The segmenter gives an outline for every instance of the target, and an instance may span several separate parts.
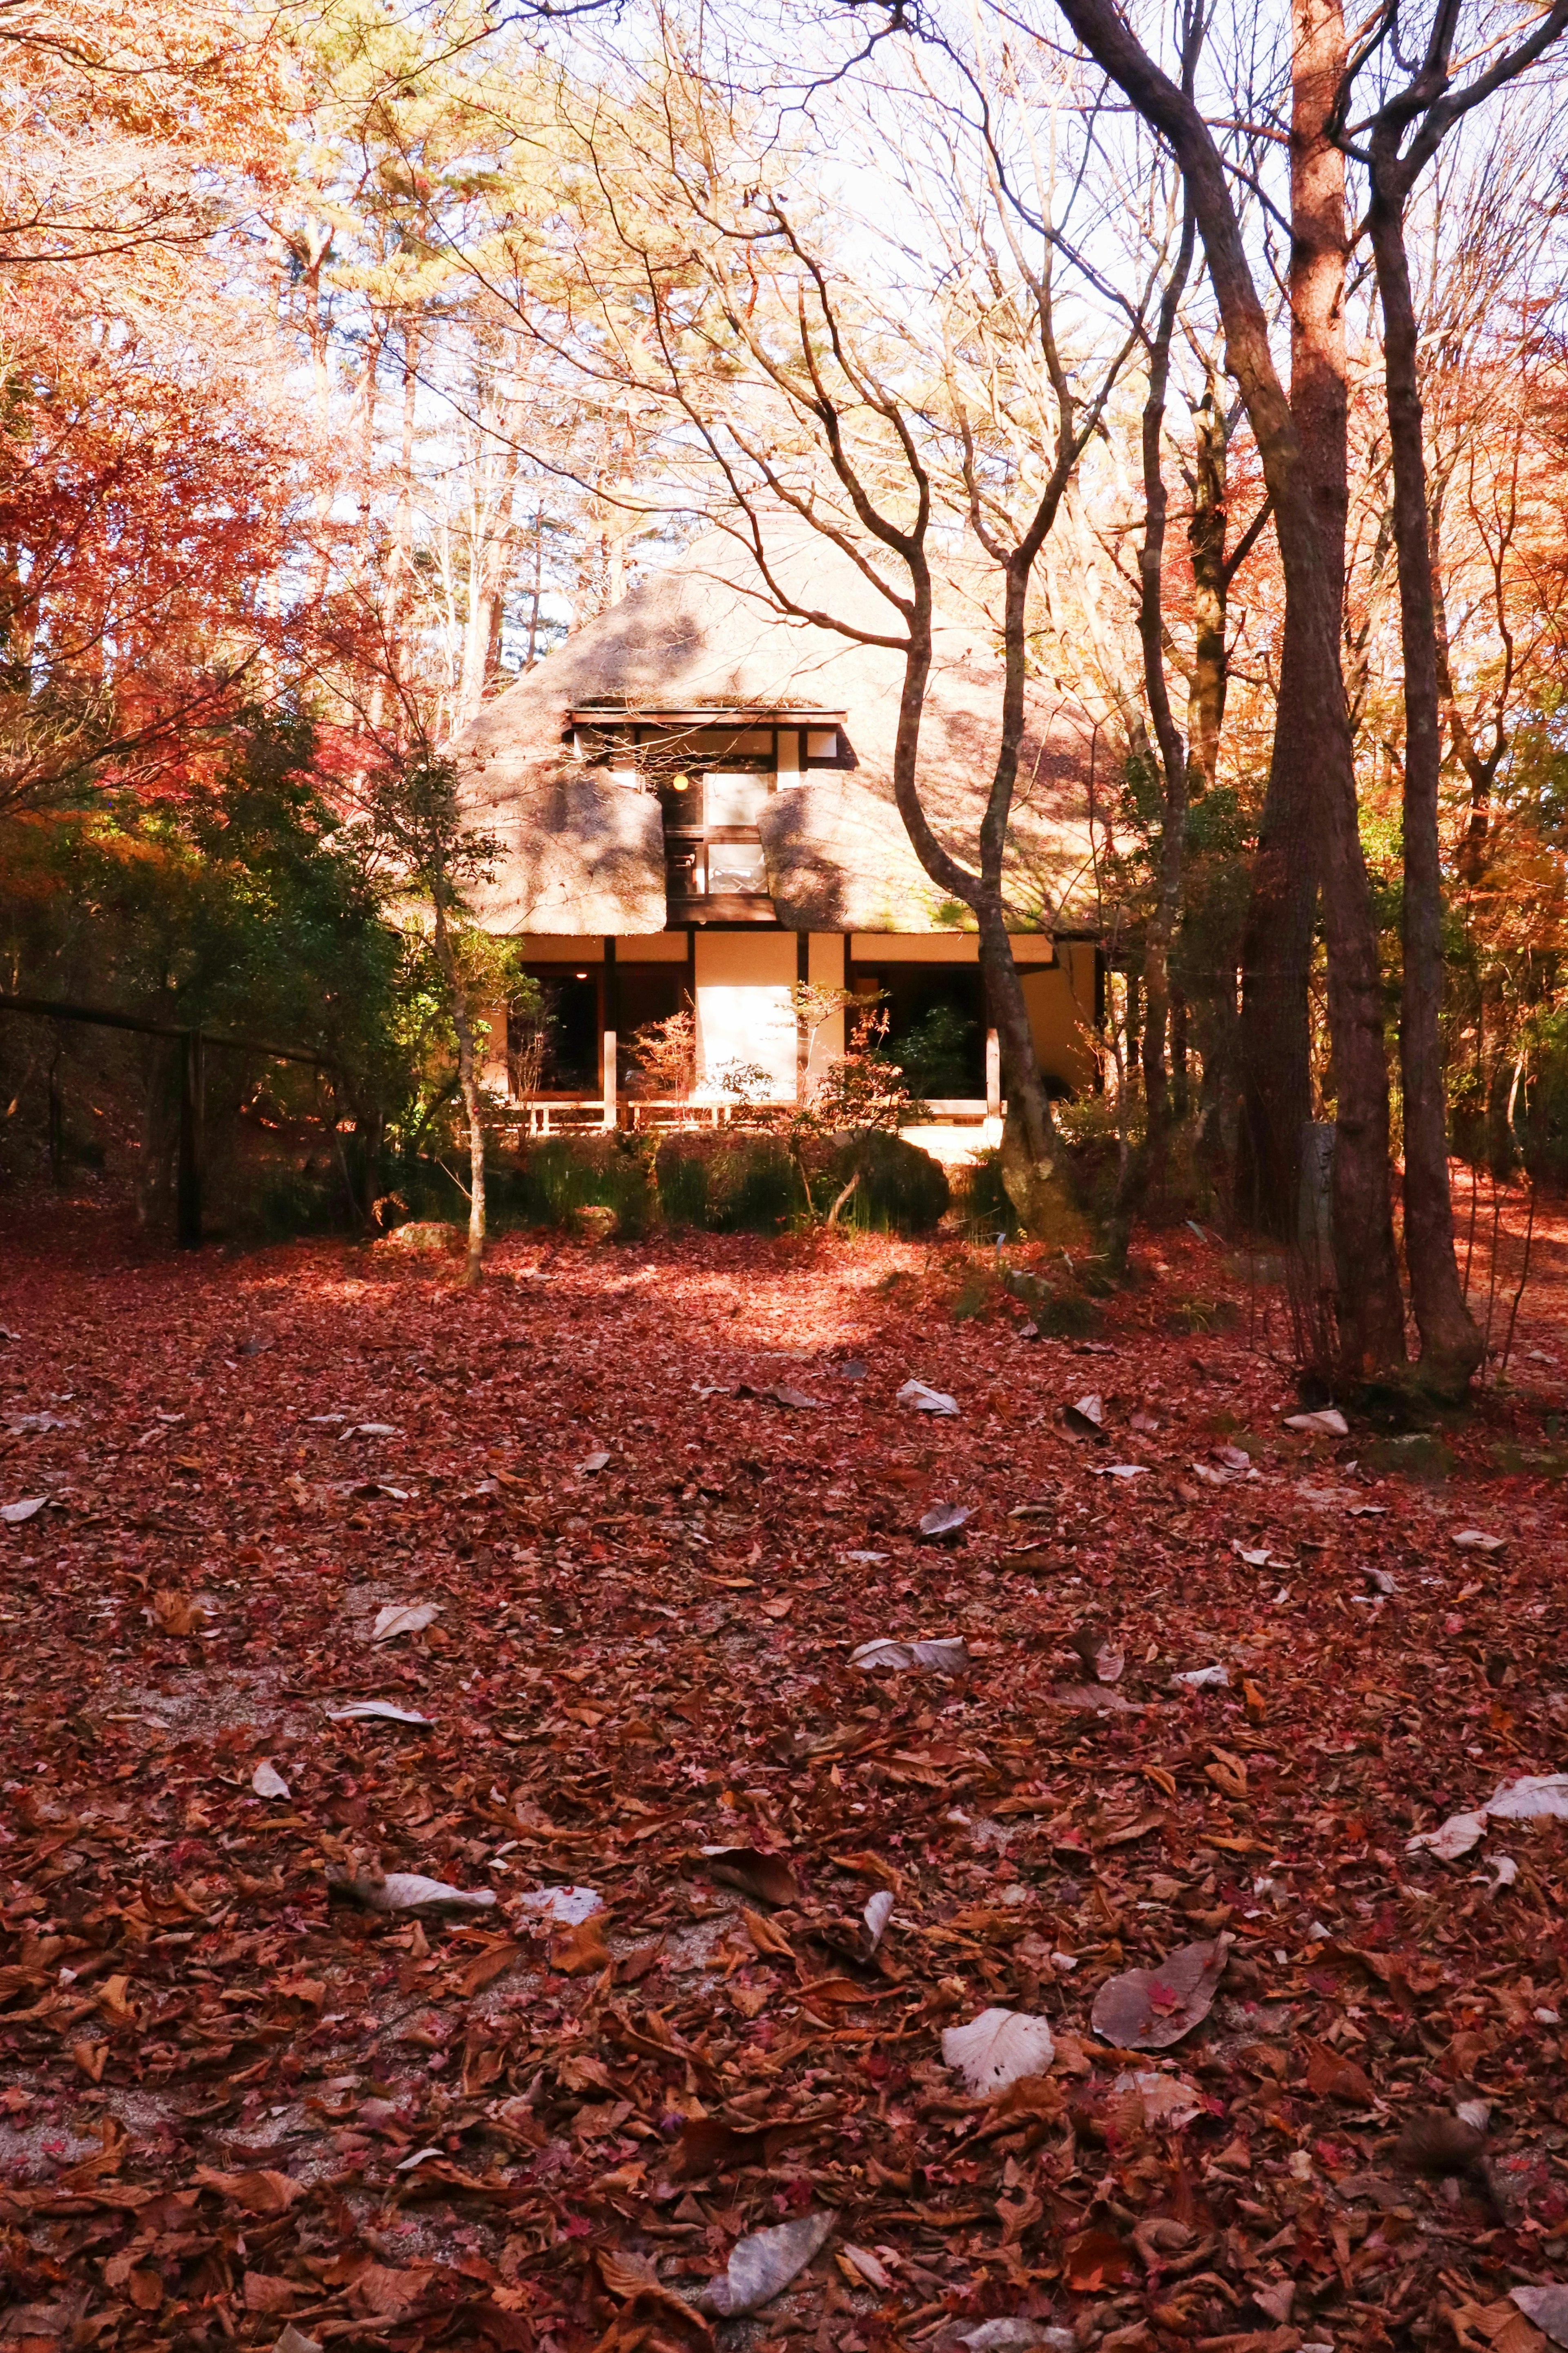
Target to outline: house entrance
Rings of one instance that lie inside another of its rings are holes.
[[[539,1090],[542,1095],[596,1096],[600,1089],[601,1037],[599,975],[593,969],[563,972],[558,966],[533,966],[530,976],[539,984],[544,1029]],[[515,1073],[526,1049],[531,1022],[508,1012],[508,1064]]]
[[[679,1012],[688,1002],[686,965],[637,965],[616,964],[613,986],[614,1022],[617,1041],[617,1088],[622,1094],[635,1095],[645,1091],[641,1075],[627,1052],[636,1031],[649,1023],[663,1020]]]
[[[912,1093],[930,1100],[973,1100],[985,1093],[984,993],[978,968],[951,965],[921,965],[891,961],[884,965],[856,964],[850,986],[864,996],[882,991],[881,1009],[889,1020],[884,1049],[905,1071],[905,1083]]]

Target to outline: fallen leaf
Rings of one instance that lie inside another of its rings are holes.
[[[1451,1815],[1437,1830],[1412,1836],[1405,1842],[1405,1852],[1412,1852],[1426,1850],[1444,1862],[1456,1861],[1470,1851],[1485,1834],[1488,1817],[1485,1810]]]
[[[243,2297],[246,2311],[263,2314],[286,2312],[300,2300],[302,2291],[285,2278],[247,2271],[243,2277]]]
[[[20,1525],[29,1520],[44,1509],[48,1499],[46,1495],[24,1499],[0,1506],[0,1522],[8,1525]]]
[[[1131,1463],[1116,1463],[1106,1465],[1091,1466],[1090,1475],[1112,1477],[1126,1482],[1149,1473],[1152,1466]]]
[[[596,1915],[558,1933],[552,1940],[550,1960],[552,1969],[561,1975],[574,1977],[596,1972],[609,1966],[612,1957],[604,1938],[602,1920]]]
[[[962,2075],[971,2092],[978,2096],[1001,2089],[1022,2077],[1047,2072],[1054,2059],[1054,2042],[1049,2024],[1044,2018],[995,2006],[985,2010],[967,2024],[944,2031],[942,2040],[942,2063]]]
[[[991,2319],[959,2333],[957,2342],[967,2348],[967,2353],[1029,2353],[1030,2348],[1051,2348],[1051,2353],[1069,2353],[1076,2342],[1071,2329],[1047,2327],[1029,2318],[1006,2316]]]
[[[304,2192],[304,2184],[276,2169],[248,2169],[230,2172],[197,2166],[192,2178],[198,2188],[212,2188],[250,2215],[266,2216],[284,2213]]]
[[[520,1898],[519,1908],[542,1920],[564,1926],[582,1925],[605,1908],[603,1897],[592,1887],[573,1885],[541,1889],[524,1894]]]
[[[894,2279],[879,2258],[873,2253],[847,2242],[838,2252],[837,2260],[847,2277],[855,2278],[885,2293],[891,2293],[895,2286]]]
[[[1542,1776],[1525,1776],[1501,1783],[1483,1810],[1488,1814],[1500,1820],[1568,1819],[1568,1774],[1556,1774]]]
[[[341,1709],[328,1709],[326,1713],[330,1721],[384,1721],[423,1728],[431,1728],[433,1720],[416,1711],[407,1710],[394,1703],[383,1700],[367,1700],[352,1703]]]
[[[1093,2228],[1068,2241],[1066,2251],[1066,2277],[1068,2287],[1082,2295],[1121,2284],[1131,2267],[1126,2250],[1111,2232]]]
[[[831,2211],[805,2215],[795,2221],[743,2237],[731,2251],[725,2276],[711,2282],[698,2301],[701,2308],[719,2316],[734,2317],[755,2311],[779,2295],[817,2254],[831,2234],[837,2217]]]
[[[1568,2347],[1568,2285],[1553,2283],[1516,2286],[1510,2292],[1512,2300],[1530,2321],[1557,2345]]]
[[[903,1671],[916,1667],[950,1674],[961,1673],[970,1663],[970,1655],[963,1637],[942,1637],[908,1643],[884,1637],[861,1645],[851,1653],[849,1663],[868,1672],[881,1670]]]
[[[589,1454],[574,1466],[579,1474],[594,1474],[605,1469],[613,1459],[608,1450],[600,1450]]]
[[[283,2330],[274,2345],[271,2353],[323,2353],[322,2343],[312,2338],[290,2323]]]
[[[906,1381],[897,1393],[897,1401],[916,1410],[942,1416],[957,1416],[960,1410],[956,1401],[952,1396],[931,1388],[914,1378]]]
[[[426,1915],[493,1909],[498,1900],[492,1890],[463,1891],[450,1884],[421,1874],[395,1873],[378,1877],[366,1873],[352,1873],[345,1869],[328,1868],[328,1888],[368,1910],[381,1914],[405,1912]]]
[[[1221,1662],[1201,1669],[1177,1672],[1171,1676],[1172,1687],[1184,1687],[1193,1689],[1230,1688],[1230,1679],[1228,1668]]]
[[[1090,2015],[1093,2031],[1105,2041],[1122,2049],[1163,2049],[1184,2038],[1208,2014],[1234,1939],[1223,1934],[1215,1939],[1178,1948],[1154,1969],[1134,1968],[1110,1978],[1099,1989]]]
[[[701,1850],[710,1876],[772,1905],[782,1906],[798,1903],[802,1893],[786,1855],[768,1852],[751,1847],[711,1847]]]
[[[204,1630],[208,1622],[207,1613],[199,1606],[193,1604],[188,1597],[174,1589],[167,1588],[155,1591],[153,1598],[153,1614],[161,1630],[167,1634],[183,1639],[193,1637]]]
[[[275,1799],[289,1798],[289,1786],[269,1759],[263,1758],[257,1764],[251,1778],[251,1788],[259,1797]]]
[[[1142,1707],[1107,1685],[1098,1683],[1093,1685],[1056,1687],[1047,1694],[1047,1704],[1052,1707],[1098,1714],[1142,1713]]]
[[[420,1631],[430,1625],[442,1610],[442,1605],[431,1602],[384,1605],[379,1611],[372,1628],[369,1640],[374,1645],[396,1639],[403,1635]]]
[[[884,1889],[874,1893],[866,1905],[862,1914],[870,1952],[874,1952],[879,1944],[892,1913],[895,1900],[891,1892]]]
[[[1307,2086],[1314,2096],[1337,2098],[1363,2108],[1371,2105],[1374,2097],[1373,2087],[1363,2069],[1347,2055],[1321,2042],[1307,2042]]]
[[[1458,1548],[1479,1551],[1490,1555],[1504,1548],[1508,1539],[1470,1527],[1452,1535],[1451,1541]]]
[[[1089,1393],[1063,1408],[1063,1418],[1067,1427],[1077,1434],[1097,1437],[1104,1435],[1104,1409],[1102,1398],[1098,1393]]]
[[[919,1523],[919,1533],[922,1540],[934,1541],[955,1534],[963,1528],[973,1515],[973,1507],[938,1504],[923,1514]]]
[[[1336,1409],[1329,1408],[1286,1417],[1284,1426],[1291,1430],[1310,1434],[1344,1437],[1349,1435],[1349,1426],[1343,1415]]]
[[[1164,2125],[1177,2131],[1204,2112],[1203,2096],[1196,2087],[1179,2075],[1143,2070],[1126,2070],[1112,2080],[1112,2093],[1136,2092],[1140,2096],[1146,2123],[1152,2126]]]

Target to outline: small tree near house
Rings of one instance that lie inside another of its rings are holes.
[[[384,771],[371,788],[366,814],[379,851],[398,872],[410,896],[430,909],[431,942],[442,977],[457,1051],[458,1089],[468,1146],[468,1225],[464,1282],[470,1287],[480,1282],[486,1236],[486,1155],[479,1059],[484,1027],[479,1008],[517,992],[498,966],[509,961],[509,952],[471,925],[464,890],[489,875],[500,851],[499,842],[461,821],[455,767],[450,762],[423,752]]]

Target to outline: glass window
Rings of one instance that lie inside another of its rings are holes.
[[[809,760],[837,761],[839,754],[839,736],[837,729],[806,731],[806,755]]]
[[[755,842],[710,842],[707,847],[707,888],[710,894],[731,892],[765,893],[767,885],[762,848]]]
[[[770,776],[738,773],[709,772],[704,776],[704,821],[708,827],[755,826],[760,809],[771,794],[773,780]]]

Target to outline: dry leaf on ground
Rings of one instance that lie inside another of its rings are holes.
[[[1044,2018],[999,2007],[987,2008],[967,2024],[944,2031],[942,2041],[943,2063],[962,2075],[971,2092],[979,2096],[998,2091],[1025,2076],[1045,2073],[1052,2064],[1055,2045],[1049,2023]]]
[[[971,1662],[966,1642],[963,1637],[938,1637],[906,1643],[890,1638],[879,1638],[858,1647],[850,1655],[850,1664],[869,1672],[879,1670],[904,1671],[916,1667],[952,1675],[963,1672]]]
[[[799,1902],[801,1890],[787,1856],[750,1847],[714,1847],[702,1850],[705,1866],[712,1878],[780,1907]]]
[[[1091,2013],[1093,2031],[1110,2044],[1131,2049],[1164,2049],[1184,2037],[1208,2015],[1234,1940],[1225,1933],[1215,1939],[1178,1948],[1154,1969],[1135,1968],[1113,1977],[1099,1989]]]
[[[382,1700],[368,1700],[351,1703],[341,1709],[326,1709],[328,1719],[336,1722],[382,1721],[426,1729],[433,1728],[431,1719],[418,1711],[407,1710],[392,1702]]]
[[[957,1416],[960,1410],[955,1398],[951,1395],[931,1388],[916,1379],[910,1378],[902,1385],[897,1393],[897,1401],[919,1411],[947,1417]]]
[[[1529,2320],[1557,2345],[1568,2347],[1568,2286],[1555,2282],[1538,2284],[1515,2286],[1510,2292],[1511,2299]]]
[[[817,2254],[831,2234],[837,2217],[833,2211],[819,2211],[741,2239],[731,2253],[725,2275],[710,2283],[700,2300],[702,2308],[717,2316],[732,2318],[757,2310],[781,2293]]]
[[[380,1609],[372,1627],[369,1639],[374,1645],[395,1640],[405,1634],[418,1632],[428,1627],[442,1611],[442,1604],[431,1602],[387,1604]]]
[[[401,1912],[435,1915],[485,1910],[494,1907],[498,1900],[492,1890],[465,1891],[448,1883],[419,1874],[395,1873],[380,1876],[330,1868],[326,1876],[331,1889],[372,1912],[388,1914]]]

